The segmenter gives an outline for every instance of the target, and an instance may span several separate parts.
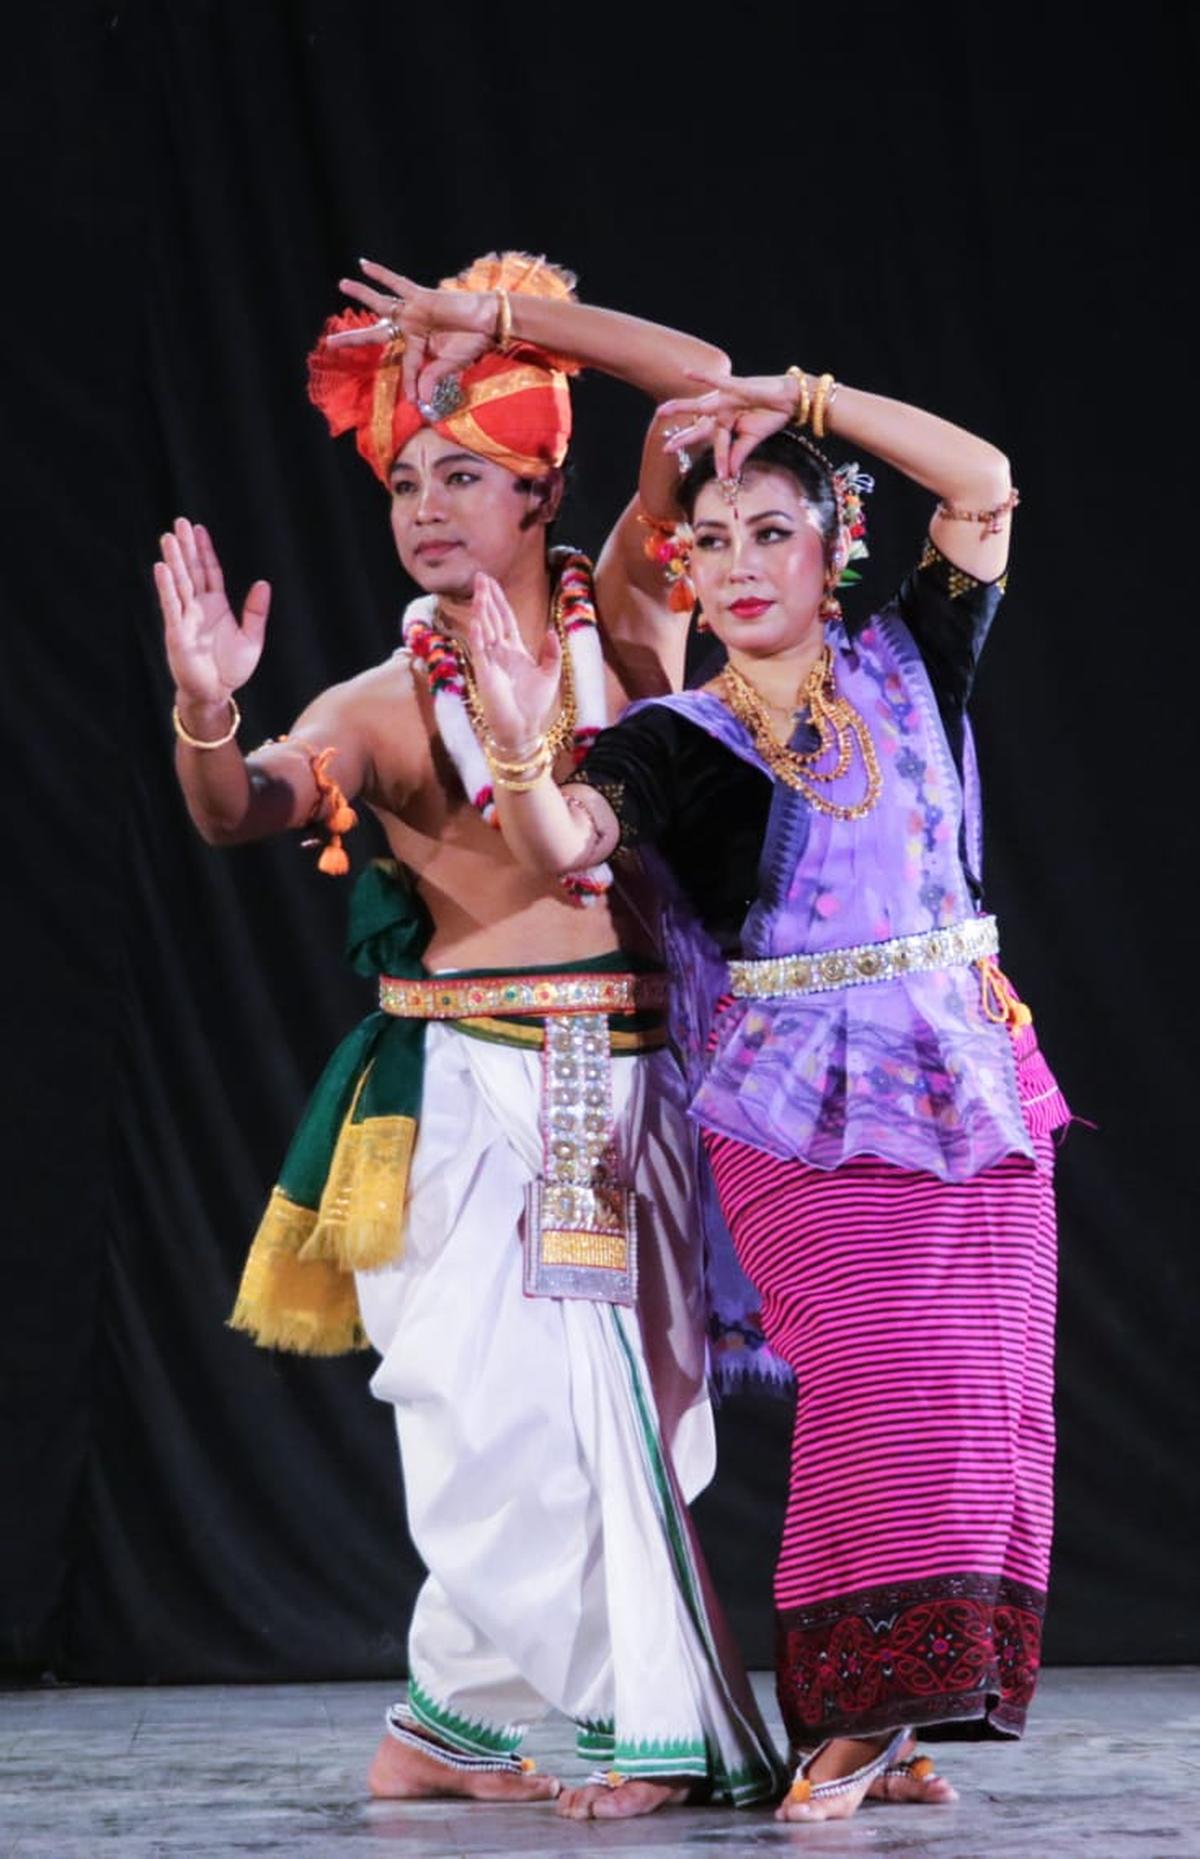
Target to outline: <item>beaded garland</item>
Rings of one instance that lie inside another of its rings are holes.
[[[497,826],[493,780],[482,746],[482,719],[465,651],[449,632],[437,624],[437,600],[429,595],[410,604],[402,624],[402,642],[427,677],[439,733],[471,801],[488,824]],[[604,670],[596,613],[592,566],[583,554],[567,549],[551,551],[556,580],[550,619],[563,641],[562,706],[547,736],[553,751],[569,746],[574,766],[578,766],[607,721]],[[613,876],[607,863],[564,875],[559,881],[572,901],[584,907],[595,903],[611,886]]]

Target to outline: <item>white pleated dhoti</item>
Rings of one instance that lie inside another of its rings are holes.
[[[395,1409],[411,1537],[429,1572],[416,1603],[409,1637],[409,1707],[421,1726],[466,1754],[513,1753],[528,1726],[553,1706],[577,1722],[580,1753],[626,1774],[709,1778],[716,1794],[739,1802],[762,1798],[774,1785],[774,1756],[708,1581],[685,1506],[712,1477],[715,1439],[706,1389],[701,1235],[692,1192],[694,1133],[684,1114],[683,1085],[669,1052],[612,1058],[613,1111],[624,1176],[638,1191],[639,1309],[523,1294],[521,1233],[527,1184],[541,1171],[541,1054],[483,1041],[431,1022],[402,1260],[356,1279],[364,1325],[382,1359],[371,1388]]]

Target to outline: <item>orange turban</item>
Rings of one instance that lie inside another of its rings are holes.
[[[309,360],[309,397],[323,412],[335,437],[354,428],[358,450],[385,484],[394,459],[424,423],[465,450],[491,460],[522,477],[541,477],[564,461],[571,433],[571,407],[567,375],[576,365],[519,341],[503,352],[491,349],[457,376],[457,404],[431,418],[401,392],[404,338],[330,349],[325,338],[340,330],[365,327],[380,320],[364,310],[348,310],[329,319]],[[443,281],[442,288],[476,291],[504,288],[511,292],[561,298],[573,296],[573,279],[553,266],[518,252],[481,258],[455,279]],[[452,387],[445,398],[455,399]]]

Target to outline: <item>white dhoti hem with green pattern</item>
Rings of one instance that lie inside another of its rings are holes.
[[[394,1266],[356,1279],[364,1324],[382,1359],[371,1388],[395,1409],[412,1539],[429,1572],[415,1606],[409,1641],[409,1707],[417,1724],[461,1753],[515,1753],[528,1725],[555,1707],[577,1722],[580,1755],[633,1776],[689,1777],[711,1783],[715,1796],[740,1803],[761,1799],[775,1787],[776,1759],[709,1584],[686,1508],[714,1471],[714,1435],[706,1388],[700,1237],[691,1188],[694,1131],[685,1116],[683,1084],[668,1052],[612,1059],[613,1108],[624,1173],[638,1191],[639,1308],[523,1295],[520,1235],[527,1185],[540,1168],[540,1054],[486,1043],[436,1023],[428,1027],[424,1092],[412,1172],[404,1257]]]

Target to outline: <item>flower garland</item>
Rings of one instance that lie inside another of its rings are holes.
[[[569,740],[573,764],[577,766],[608,721],[603,658],[596,615],[592,566],[586,557],[568,548],[550,552],[556,579],[550,622],[557,628],[564,647],[563,682],[564,706],[551,735],[561,732],[562,746]],[[402,623],[402,642],[426,674],[438,730],[470,800],[487,823],[498,827],[491,774],[470,711],[470,672],[461,646],[437,622],[437,598],[428,595],[409,604]],[[573,901],[582,906],[593,904],[612,886],[612,870],[604,863],[562,876],[560,882]]]

